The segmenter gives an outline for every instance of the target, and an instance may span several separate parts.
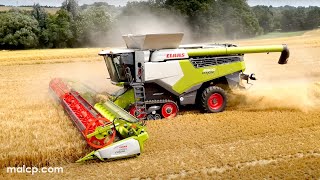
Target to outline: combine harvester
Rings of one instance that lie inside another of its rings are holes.
[[[80,160],[81,161],[97,158],[102,159],[111,159],[139,155],[143,149],[143,143],[148,137],[142,120],[152,120],[175,117],[179,110],[179,106],[194,104],[201,104],[204,112],[215,113],[223,111],[227,104],[227,92],[235,88],[243,89],[242,80],[255,80],[254,74],[249,75],[242,73],[245,71],[244,54],[253,53],[282,52],[278,64],[286,64],[289,56],[289,51],[286,45],[256,46],[241,47],[231,44],[220,44],[190,45],[180,46],[183,35],[181,32],[175,34],[165,34],[129,35],[123,37],[127,45],[127,49],[115,49],[102,51],[98,54],[103,56],[109,73],[112,84],[123,87],[123,88],[109,96],[109,100],[92,105],[62,79],[53,79],[50,83],[50,88],[56,95],[62,105],[91,147],[98,149]]]

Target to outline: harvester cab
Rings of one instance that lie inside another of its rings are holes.
[[[248,75],[243,73],[245,72],[244,54],[249,53],[259,53],[282,52],[278,64],[286,64],[289,56],[289,51],[286,45],[255,46],[241,47],[231,44],[182,45],[180,45],[184,33],[178,33],[174,34],[160,34],[130,35],[122,36],[127,46],[127,49],[114,49],[101,51],[99,55],[103,56],[110,76],[111,82],[116,85],[124,87],[112,96],[113,102],[139,119],[146,119],[150,120],[175,117],[179,110],[179,106],[200,103],[204,111],[210,113],[223,111],[227,104],[227,97],[226,92],[235,88],[243,88],[241,81],[257,80],[254,74]]]

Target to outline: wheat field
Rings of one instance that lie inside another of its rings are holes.
[[[22,6],[17,7],[5,6],[0,6],[0,12],[3,11],[8,11],[13,9],[17,9],[25,11],[32,11],[33,7],[29,6],[31,7],[20,7]],[[54,7],[49,8],[45,7],[44,9],[46,9],[44,10],[50,14],[55,14],[59,9],[60,8]]]
[[[85,84],[100,92],[106,91],[110,92],[116,90],[106,78],[108,74],[102,59],[97,54],[100,49],[68,49],[46,50],[10,51],[0,51],[0,92],[1,96],[0,111],[0,169],[0,178],[26,179],[30,178],[41,179],[56,178],[79,179],[127,179],[131,178],[140,179],[154,178],[159,179],[222,178],[227,179],[252,178],[279,178],[316,179],[320,177],[320,45],[320,31],[310,31],[301,36],[258,40],[244,40],[232,42],[243,46],[249,45],[287,44],[292,52],[288,65],[277,65],[279,53],[271,54],[254,54],[245,56],[248,73],[254,72],[258,80],[245,92],[234,92],[229,98],[229,105],[224,113],[212,114],[204,114],[193,108],[182,108],[180,115],[172,120],[148,121],[147,126],[150,138],[145,144],[145,151],[140,157],[108,162],[91,161],[85,164],[73,163],[79,158],[85,155],[91,150],[61,108],[51,97],[48,90],[48,83],[52,77],[61,77],[71,79]],[[9,174],[5,172],[7,166],[22,166],[22,165],[39,167],[48,166],[63,166],[64,174]]]

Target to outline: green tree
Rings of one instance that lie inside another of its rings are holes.
[[[43,7],[41,7],[39,3],[35,4],[34,4],[32,9],[31,14],[38,22],[40,28],[46,28],[46,25],[47,21],[46,23],[48,16],[48,14]]]
[[[307,29],[306,25],[307,17],[306,11],[308,10],[304,7],[297,7],[299,8],[289,6],[285,6],[284,8],[283,6],[281,21],[281,29],[284,31],[294,31],[305,30]]]
[[[76,42],[78,35],[76,24],[77,19],[79,18],[80,8],[78,4],[77,0],[65,0],[62,4],[61,9],[66,11],[68,12],[70,16],[69,21],[70,29],[73,34],[72,38],[70,39],[69,40],[68,46],[73,47],[79,46],[76,43]]]
[[[218,17],[219,15],[217,3],[215,0],[168,0],[164,2],[162,1],[157,1],[157,3],[164,4],[166,8],[171,9],[173,11],[177,11],[186,16],[188,22],[193,32],[196,39],[200,39],[205,38],[211,35],[216,35],[222,32],[224,28],[220,24]]]
[[[77,40],[80,46],[94,46],[102,44],[100,43],[105,43],[105,38],[111,25],[111,21],[110,16],[106,11],[104,7],[98,6],[94,6],[87,9],[80,13],[79,17],[76,22],[77,32],[78,35]]]
[[[38,36],[37,38],[38,30],[38,22],[32,17],[19,12],[9,12],[2,14],[0,17],[0,48],[3,49],[24,49],[37,47],[38,43]]]
[[[307,18],[306,20],[307,16],[307,9],[304,7],[298,7],[295,11],[295,20],[294,20],[298,31],[299,30],[307,30],[306,24]]]
[[[45,41],[46,46],[52,48],[57,48],[72,47],[73,45],[73,41],[72,41],[74,37],[73,33],[70,29],[70,18],[71,20],[70,14],[65,10],[61,9],[54,15],[50,15],[48,19],[48,25],[47,23],[48,28],[44,30],[43,34],[45,34],[45,37],[48,37]]]
[[[72,18],[72,19],[76,18],[79,12],[79,6],[77,1],[75,0],[65,0],[62,4],[61,9],[63,9],[70,13]]]
[[[228,37],[231,38],[250,37],[260,33],[261,31],[258,21],[255,15],[245,0],[169,0],[163,1],[159,0],[158,3],[164,3],[167,8],[172,8],[176,11],[178,11],[186,15],[189,23],[192,28],[193,32],[197,34],[197,37],[205,37],[224,34]]]
[[[259,24],[263,29],[264,33],[268,33],[274,31],[275,27],[275,22],[273,13],[269,7],[267,6],[254,6],[256,7],[252,7],[252,9],[256,16],[258,20]]]
[[[224,26],[226,34],[229,38],[238,39],[236,38],[247,37],[252,37],[256,35],[261,33],[262,30],[259,24],[258,20],[247,3],[246,0],[218,0],[220,12],[218,13],[222,16],[220,16],[220,20],[221,22]]]
[[[307,29],[311,29],[318,28],[320,25],[320,7],[310,7],[310,10],[307,12],[306,23],[305,25]]]
[[[34,4],[32,9],[31,14],[38,22],[38,26],[39,32],[37,35],[39,40],[39,47],[44,48],[42,47],[46,47],[46,43],[48,38],[49,38],[47,33],[44,33],[47,28],[48,18],[48,14],[43,7],[40,6],[40,4]]]

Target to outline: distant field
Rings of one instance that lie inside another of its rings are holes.
[[[303,35],[306,31],[297,31],[295,32],[274,32],[268,33],[264,35],[258,36],[252,39],[268,39],[273,38],[286,37],[299,36]]]
[[[5,50],[0,51],[0,65],[16,65],[37,64],[62,63],[80,61],[86,61],[86,62],[90,61],[101,60],[97,53],[103,49],[99,48],[74,48],[72,49],[51,49],[21,50],[17,50],[13,51]]]
[[[9,11],[10,9],[17,8],[21,10],[25,10],[30,11],[32,10],[32,7],[12,7],[4,6],[0,6],[0,11]],[[57,12],[60,8],[56,7],[51,7],[53,8],[45,8],[45,9],[48,13],[53,14]]]

